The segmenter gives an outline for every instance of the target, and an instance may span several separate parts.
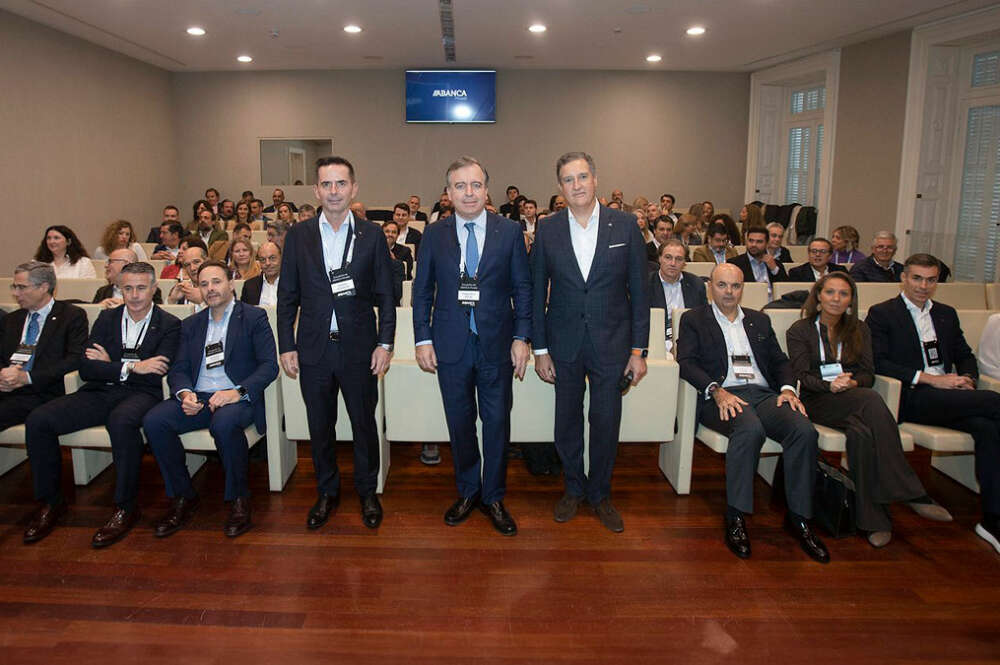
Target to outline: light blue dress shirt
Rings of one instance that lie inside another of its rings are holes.
[[[206,392],[213,393],[218,391],[235,389],[236,385],[226,374],[224,365],[210,369],[206,368],[207,364],[204,347],[202,353],[201,367],[195,388],[195,392]],[[232,312],[235,306],[235,297],[227,307],[222,318],[219,322],[214,321],[210,311],[208,317],[208,324],[205,342],[205,346],[219,342],[225,346],[228,327]]]
[[[345,247],[349,234],[353,232],[355,221],[352,212],[348,211],[347,217],[336,232],[322,211],[319,218],[319,227],[322,244],[324,262],[328,277],[329,271],[341,268]],[[330,332],[339,331],[335,309],[331,314]],[[347,258],[349,263],[355,250],[353,241]]]

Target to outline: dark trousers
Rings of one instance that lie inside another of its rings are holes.
[[[117,506],[130,510],[135,506],[144,446],[141,430],[143,419],[147,412],[162,400],[161,396],[138,391],[126,385],[85,387],[76,393],[57,398],[35,409],[26,420],[26,441],[34,485],[35,499],[53,504],[61,502],[61,455],[58,436],[91,427],[104,425],[109,433],[116,474],[116,482],[114,500]]]
[[[900,413],[902,421],[950,428],[971,434],[975,443],[975,462],[977,479],[980,485],[982,503],[984,512],[1000,516],[1000,393],[983,390],[972,391],[939,389],[925,386],[918,386],[911,389],[904,388]]]
[[[225,472],[225,500],[230,501],[239,497],[249,496],[248,479],[248,442],[243,430],[253,422],[253,409],[250,403],[242,400],[219,408],[213,413],[206,404],[195,416],[185,415],[178,400],[169,399],[159,403],[148,412],[143,422],[143,428],[163,477],[167,494],[171,498],[191,498],[196,495],[186,464],[186,454],[178,435],[188,432],[208,428],[213,439]],[[197,393],[199,399],[207,402],[213,393]]]
[[[782,446],[782,452],[787,504],[791,511],[807,519],[812,517],[812,498],[818,450],[817,443],[818,435],[808,418],[787,405],[777,406],[778,394],[770,389],[755,385],[725,388],[748,403],[740,414],[726,421],[721,421],[716,403],[712,399],[701,406],[700,423],[729,437],[726,459],[727,504],[745,513],[753,513],[753,484],[761,449],[768,436]]]
[[[856,514],[856,527],[866,531],[891,531],[892,525],[888,503],[912,500],[926,495],[926,491],[904,455],[896,421],[878,393],[868,388],[855,388],[839,393],[819,393],[803,395],[803,401],[813,422],[845,432],[850,477],[855,482]]]
[[[16,425],[23,424],[32,410],[45,403],[47,398],[35,394],[15,393],[0,393],[0,431]]]
[[[570,362],[554,360],[556,374],[555,387],[555,445],[563,466],[567,494],[584,498],[594,507],[602,500],[610,497],[611,483],[619,436],[622,407],[622,396],[617,384],[625,372],[628,355],[598,353],[589,337],[586,333],[576,360]],[[584,475],[584,432],[583,409],[584,392],[589,384],[590,394],[588,421],[590,426],[589,449],[589,473]]]
[[[438,363],[437,372],[449,433],[458,492],[465,499],[481,491],[481,500],[487,504],[503,500],[506,488],[506,450],[510,437],[510,413],[512,406],[512,388],[513,368],[507,356],[498,365],[486,358],[480,345],[480,337],[470,332],[466,339],[462,355],[456,363]],[[478,443],[477,416],[482,419],[483,437],[481,457]]]
[[[379,442],[375,419],[375,408],[378,400],[377,377],[372,375],[370,367],[371,354],[353,356],[345,352],[340,342],[328,341],[319,365],[301,365],[300,385],[306,409],[318,493],[332,495],[339,493],[341,480],[335,452],[335,428],[337,416],[338,392],[343,393],[346,408],[353,431],[354,475],[355,489],[361,497],[375,492],[380,462]]]

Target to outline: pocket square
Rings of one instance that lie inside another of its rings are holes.
[[[617,244],[609,245],[609,247],[607,248],[611,249],[621,247],[623,247],[627,244],[625,243],[619,243]]]

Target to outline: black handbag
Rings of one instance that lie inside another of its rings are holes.
[[[855,484],[843,472],[820,459],[817,465],[813,497],[814,522],[834,538],[841,538],[853,535],[856,531]]]

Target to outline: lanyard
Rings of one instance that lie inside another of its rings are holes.
[[[348,224],[348,233],[340,266],[334,269],[332,265],[327,265],[328,272],[332,270],[346,267],[351,261],[353,257],[353,246],[352,242],[354,235],[354,229],[353,224]],[[332,260],[334,257],[328,257]],[[324,258],[327,258],[324,253]]]
[[[128,313],[127,309],[122,312],[122,349],[131,348],[138,349],[142,344],[148,323],[152,315],[152,306],[150,311],[141,322],[141,326],[136,340],[134,346],[130,347],[127,343],[128,329],[128,324],[131,320]],[[133,321],[133,325],[137,325]]]
[[[815,326],[817,330],[819,341],[820,364],[822,365],[826,364],[825,347],[820,328],[819,318],[818,315],[815,321]],[[838,343],[836,361],[841,363],[842,347],[842,341]]]

